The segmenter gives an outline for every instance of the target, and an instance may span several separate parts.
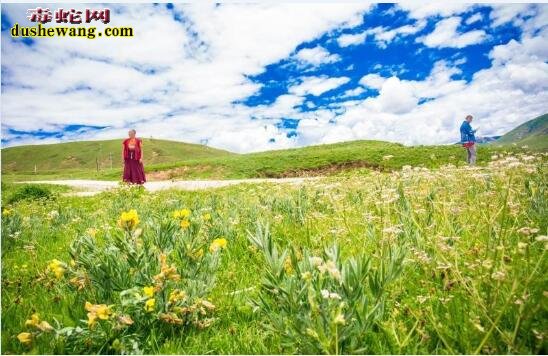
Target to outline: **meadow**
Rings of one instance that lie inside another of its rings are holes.
[[[11,199],[21,187],[6,183],[2,188],[2,353],[193,353],[205,354],[350,353],[415,354],[492,353],[544,354],[548,352],[548,288],[546,251],[548,247],[547,153],[501,152],[483,158],[481,166],[470,168],[444,162],[422,167],[398,158],[393,161],[380,152],[379,162],[401,168],[386,171],[363,168],[299,185],[247,184],[200,192],[166,191],[152,194],[138,188],[124,187],[87,198],[64,195],[58,190],[37,199]]]

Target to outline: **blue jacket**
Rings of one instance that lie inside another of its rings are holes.
[[[475,134],[475,130],[473,130],[469,122],[468,121],[464,121],[461,126],[460,128],[461,138],[461,143],[470,142],[476,142]]]

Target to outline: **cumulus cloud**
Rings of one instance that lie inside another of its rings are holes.
[[[293,86],[289,88],[289,92],[298,96],[311,95],[318,96],[324,93],[334,89],[348,82],[351,79],[347,77],[332,77],[323,76],[319,77],[307,77],[303,78],[301,83]]]
[[[451,17],[438,22],[433,32],[425,36],[418,39],[418,41],[423,43],[429,47],[437,47],[442,48],[447,47],[462,48],[471,45],[481,43],[486,37],[486,32],[483,30],[476,30],[460,33],[457,29],[461,22],[461,18],[457,16]]]
[[[31,46],[2,35],[2,139],[14,144],[55,142],[71,139],[104,139],[124,136],[129,126],[136,126],[142,135],[208,144],[238,152],[246,152],[355,139],[380,139],[412,144],[452,143],[458,140],[458,126],[466,113],[474,114],[482,136],[502,134],[526,120],[546,112],[548,93],[547,6],[534,5],[508,10],[510,5],[492,5],[496,9],[485,20],[494,32],[501,23],[520,26],[523,34],[484,53],[492,63],[466,80],[462,79],[460,66],[466,62],[466,53],[458,49],[487,40],[488,28],[462,33],[458,29],[464,17],[467,24],[476,23],[474,5],[453,3],[397,4],[407,11],[411,25],[371,27],[361,22],[370,5],[354,4],[283,4],[176,4],[172,10],[164,5],[112,5],[112,26],[134,26],[136,36],[133,40],[99,38],[92,41],[62,38],[36,39]],[[451,47],[455,56],[427,64],[426,78],[417,81],[397,70],[386,76],[386,66],[381,57],[378,64],[368,67],[361,64],[362,57],[348,58],[345,47],[360,45],[370,37],[381,47],[396,45],[399,39],[413,42],[429,21],[436,21],[436,28],[417,42],[435,49]],[[246,100],[263,90],[271,82],[284,89],[261,105],[245,105]],[[3,4],[2,9],[12,23],[25,24],[27,5]],[[281,61],[297,62],[295,72],[283,81],[268,67]],[[279,123],[282,118],[298,119],[297,136],[289,136]],[[70,131],[63,129],[68,125],[106,126],[100,130],[86,128]],[[60,136],[46,137],[34,135],[36,131],[59,132]],[[335,39],[340,47],[334,49],[328,45]],[[252,79],[266,73],[267,80]],[[90,6],[73,4],[76,9]]]
[[[318,66],[322,64],[334,63],[340,60],[340,56],[336,54],[330,54],[326,49],[321,46],[317,46],[313,48],[304,48],[297,52],[295,56],[298,61],[305,65],[309,64],[314,66]]]
[[[177,4],[170,10],[164,4],[110,5],[112,13],[110,26],[134,26],[135,37],[130,39],[98,38],[92,41],[63,38],[36,39],[31,47],[2,35],[2,65],[3,69],[2,102],[2,136],[4,140],[14,138],[10,130],[62,132],[60,139],[97,139],[119,137],[131,126],[137,126],[147,135],[194,142],[217,142],[221,147],[237,151],[265,148],[264,142],[274,145],[269,139],[264,140],[264,126],[273,124],[266,116],[235,102],[242,100],[257,92],[262,85],[250,81],[249,77],[263,72],[267,65],[288,57],[300,43],[309,41],[334,28],[359,25],[369,5],[357,4],[300,4],[221,4]],[[2,4],[2,10],[12,23],[17,22],[21,25],[33,25],[25,18],[28,5]],[[300,53],[302,58],[315,64],[322,61],[335,61],[336,56],[321,57],[326,49],[320,47]],[[84,137],[77,132],[63,131],[63,127],[73,124],[105,126],[109,129],[85,133]],[[283,112],[283,99],[270,108],[263,108],[265,113]],[[257,130],[250,140],[242,140],[240,132],[249,132]],[[71,7],[83,9],[91,5],[71,4]],[[324,89],[308,87],[312,94]],[[249,120],[254,114],[265,118],[258,120]],[[104,30],[99,22],[98,31]],[[23,143],[16,140],[10,143]]]
[[[337,40],[339,46],[342,47],[346,47],[360,44],[364,42],[367,35],[366,31],[361,33],[353,34],[344,34],[338,37]]]

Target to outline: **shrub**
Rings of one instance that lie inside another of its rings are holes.
[[[385,247],[375,268],[369,257],[359,255],[345,260],[340,257],[338,245],[327,248],[321,256],[313,256],[306,250],[301,254],[297,254],[293,248],[280,250],[272,241],[268,228],[259,227],[257,233],[249,236],[249,240],[264,254],[266,266],[259,296],[253,302],[268,320],[267,326],[273,333],[282,335],[282,346],[293,352],[308,354],[370,353],[367,344],[367,337],[371,335],[372,328],[383,320],[387,285],[399,276],[402,270],[404,253],[402,249]]]
[[[49,199],[53,197],[51,190],[43,186],[31,184],[23,186],[19,188],[12,194],[8,200],[8,204],[12,204],[22,200],[32,200]]]

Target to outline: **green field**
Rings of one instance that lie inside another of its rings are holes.
[[[342,143],[246,154],[230,154],[224,151],[202,152],[206,147],[192,145],[198,151],[194,153],[188,152],[182,155],[161,156],[166,160],[163,164],[147,160],[150,150],[146,151],[144,161],[149,180],[184,179],[224,179],[329,175],[355,169],[365,169],[383,171],[398,169],[406,165],[419,165],[430,168],[438,167],[445,164],[465,165],[465,150],[459,145],[429,146],[406,146],[399,144],[380,141],[352,141]],[[112,169],[104,167],[98,173],[92,164],[79,168],[53,168],[59,161],[51,161],[52,169],[40,171],[36,174],[29,170],[13,170],[10,164],[15,158],[11,148],[2,151],[5,164],[2,168],[2,179],[9,181],[80,178],[85,179],[119,180],[122,173],[120,162]],[[478,164],[485,164],[493,154],[506,151],[518,152],[525,151],[517,146],[497,147],[489,145],[480,145],[478,151]]]
[[[472,168],[432,163],[454,155],[457,162],[462,148],[450,147],[435,157],[428,156],[440,150],[396,147],[378,153],[376,161],[389,168],[408,165],[399,171],[355,170],[346,175],[315,180],[304,185],[243,185],[197,192],[167,191],[152,194],[137,188],[124,188],[87,198],[63,196],[59,190],[49,197],[15,200],[19,187],[9,184],[2,185],[2,353],[124,353],[275,354],[279,353],[486,354],[546,354],[548,331],[547,259],[548,237],[548,176],[546,155],[534,153],[483,155],[483,166]],[[276,174],[300,158],[277,152],[286,160],[282,167],[272,162],[267,173]],[[417,155],[405,158],[393,154],[399,150],[413,150]],[[256,154],[257,167],[265,167],[267,158]],[[319,148],[310,148],[303,162],[309,162]],[[331,159],[317,158],[317,163],[331,163]]]
[[[98,169],[102,172],[111,170],[111,162],[113,169],[120,170],[122,163],[121,155],[122,139],[117,140],[95,141],[84,141],[42,145],[21,146],[6,148],[1,150],[3,174],[11,174],[30,175],[35,173],[35,167],[37,175],[47,175],[64,174],[71,175],[94,174]],[[207,158],[229,156],[229,152],[201,145],[147,138],[143,138],[144,161],[150,164],[156,164],[189,159],[203,159]]]

